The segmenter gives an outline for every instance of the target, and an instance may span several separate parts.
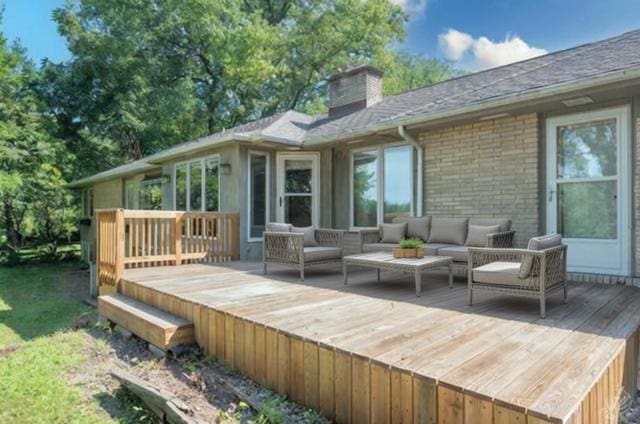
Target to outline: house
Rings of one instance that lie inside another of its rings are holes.
[[[423,215],[511,217],[518,246],[525,246],[531,236],[549,232],[560,232],[569,248],[568,268],[576,277],[629,282],[640,276],[640,164],[637,153],[640,130],[640,29],[620,36],[457,78],[399,94],[382,97],[382,72],[368,65],[353,66],[330,77],[328,114],[311,116],[291,110],[175,146],[145,158],[71,183],[70,187],[82,189],[85,215],[90,219],[94,208],[114,208],[207,211],[237,211],[240,215],[240,256],[244,259],[261,257],[261,236],[266,222],[277,221],[354,230],[378,225],[400,215]],[[83,237],[85,246],[93,242],[92,219],[84,220]]]

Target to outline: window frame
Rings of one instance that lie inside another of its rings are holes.
[[[265,225],[270,221],[270,175],[271,171],[270,156],[269,152],[250,150],[247,153],[247,206],[246,210],[247,214],[247,242],[255,242],[262,241],[262,237],[251,237],[251,207],[252,209],[251,200],[251,195],[253,191],[253,188],[251,176],[251,156],[262,156],[266,158],[265,169]]]
[[[354,170],[355,154],[359,152],[375,151],[377,156],[376,173],[376,199],[377,203],[376,214],[376,227],[384,223],[384,191],[385,177],[384,152],[386,148],[406,146],[410,148],[411,160],[411,172],[410,191],[411,195],[410,206],[410,216],[416,216],[416,202],[418,197],[416,191],[416,183],[418,178],[422,178],[420,172],[415,173],[418,166],[416,162],[417,153],[415,146],[409,143],[403,142],[396,142],[377,145],[375,145],[353,149],[350,152],[349,181],[349,226],[351,230],[365,229],[375,227],[355,226],[354,217]]]
[[[206,182],[205,178],[206,172],[206,161],[212,159],[216,159],[218,163],[218,211],[208,211],[211,212],[220,212],[221,206],[221,189],[220,191],[221,173],[220,169],[221,161],[220,154],[214,154],[194,159],[186,160],[174,163],[172,172],[173,200],[173,209],[177,211],[177,184],[176,186],[177,168],[181,166],[185,165],[185,170],[186,180],[185,184],[186,202],[186,207],[185,212],[195,211],[191,209],[190,197],[191,195],[191,188],[190,184],[191,180],[191,164],[195,163],[199,163],[201,168],[201,209],[197,212],[206,212]]]

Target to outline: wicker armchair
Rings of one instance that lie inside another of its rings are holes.
[[[267,274],[267,263],[273,263],[298,268],[300,275],[300,280],[304,282],[304,273],[305,267],[334,263],[341,263],[344,249],[344,231],[331,229],[315,229],[315,236],[317,246],[304,246],[304,237],[303,233],[281,232],[263,232],[263,254],[264,274]]]
[[[479,248],[469,248],[468,271],[468,304],[473,305],[473,290],[483,290],[512,295],[538,298],[540,302],[540,314],[543,319],[546,315],[546,296],[563,288],[565,304],[567,300],[566,261],[567,245],[560,245],[543,250],[513,249]],[[529,272],[523,272],[521,266],[524,261],[529,261],[530,265]]]

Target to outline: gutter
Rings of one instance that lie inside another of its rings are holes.
[[[565,94],[572,91],[591,88],[603,85],[617,83],[640,78],[640,67],[613,72],[597,77],[567,82],[530,90],[525,93],[518,93],[496,97],[495,99],[443,111],[429,112],[414,116],[408,116],[396,119],[391,119],[387,122],[355,131],[336,135],[320,136],[305,140],[305,146],[310,146],[366,136],[379,132],[392,130],[396,127],[417,124],[439,119],[445,119],[469,113],[478,112],[486,109],[509,105],[515,103],[541,99],[552,96]]]
[[[407,132],[405,126],[401,125],[397,127],[399,136],[401,137],[415,148],[417,153],[417,169],[418,167],[417,176],[417,197],[415,215],[419,217],[423,216],[423,171],[424,173],[423,164],[424,148]]]

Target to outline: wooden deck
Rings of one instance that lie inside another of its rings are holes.
[[[376,282],[375,271],[366,270],[350,272],[349,286],[344,286],[338,269],[309,270],[305,283],[298,282],[296,271],[275,268],[267,277],[258,273],[259,264],[235,262],[223,265],[198,264],[125,270],[120,285],[121,293],[194,322],[197,342],[211,355],[265,385],[341,423],[600,423],[617,422],[619,401],[625,390],[635,394],[640,318],[640,290],[632,287],[586,284],[571,284],[568,304],[562,304],[561,295],[550,297],[546,319],[539,319],[538,301],[479,293],[473,307],[466,305],[464,278],[456,279],[453,290],[447,287],[447,273],[424,273],[422,298],[415,297],[412,277],[382,272],[382,282]]]

